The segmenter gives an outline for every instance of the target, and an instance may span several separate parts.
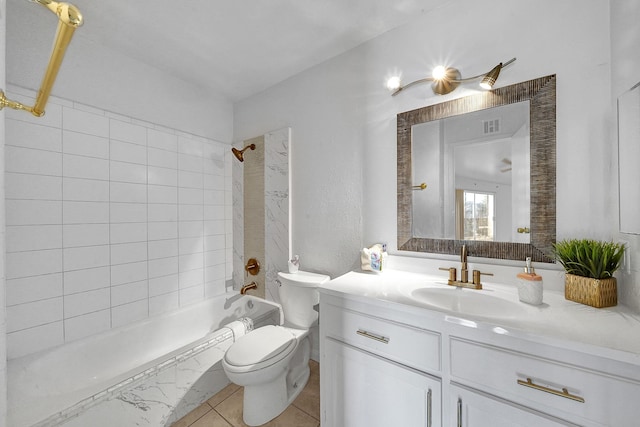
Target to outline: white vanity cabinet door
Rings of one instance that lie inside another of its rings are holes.
[[[322,427],[383,427],[396,426],[437,427],[441,426],[441,384],[439,379],[379,357],[341,342],[325,337],[323,343],[323,351],[321,363],[321,371]]]
[[[573,424],[488,395],[452,384],[449,387],[449,399],[448,410],[450,427],[557,427],[578,426]]]

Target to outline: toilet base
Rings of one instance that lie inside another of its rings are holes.
[[[304,388],[310,376],[309,360],[310,350],[310,345],[308,336],[301,341],[300,346],[291,362],[291,368],[282,371],[276,379],[267,383],[244,386],[243,411],[243,422],[249,426],[261,426],[281,414],[297,397]]]

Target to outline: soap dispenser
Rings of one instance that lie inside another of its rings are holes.
[[[542,277],[536,274],[534,269],[531,264],[531,257],[526,257],[526,265],[523,272],[517,275],[517,281],[519,300],[526,303],[534,305],[538,305],[542,304],[543,294],[543,284]]]

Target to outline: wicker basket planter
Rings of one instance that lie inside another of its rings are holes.
[[[615,277],[603,279],[596,279],[570,274],[566,274],[565,279],[565,297],[566,299],[598,308],[616,306],[617,304],[617,282]]]

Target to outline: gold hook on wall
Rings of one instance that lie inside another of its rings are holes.
[[[37,117],[44,115],[44,108],[49,97],[67,48],[70,42],[76,28],[80,27],[83,23],[83,19],[81,13],[74,5],[50,0],[30,0],[44,6],[57,15],[59,19],[54,44],[48,65],[43,78],[34,106],[27,106],[15,101],[10,100],[6,98],[4,92],[0,89],[0,110],[5,107],[14,109],[27,111]]]

